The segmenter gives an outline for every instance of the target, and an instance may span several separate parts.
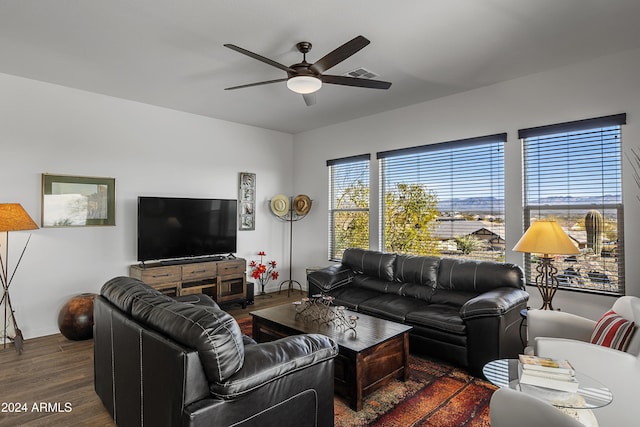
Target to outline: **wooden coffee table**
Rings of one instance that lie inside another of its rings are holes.
[[[319,333],[330,337],[335,340],[339,347],[339,353],[334,362],[335,380],[335,392],[345,398],[352,409],[358,411],[362,409],[362,398],[396,378],[406,381],[409,375],[408,357],[409,353],[409,340],[408,333],[413,327],[345,310],[345,316],[354,315],[358,316],[356,332],[349,330],[343,332],[330,325],[320,325],[316,322],[306,322],[296,315],[295,304],[285,304],[278,306],[251,312],[253,319],[253,338],[258,342],[266,342],[292,335],[308,333]]]

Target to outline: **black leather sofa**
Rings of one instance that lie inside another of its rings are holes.
[[[351,248],[344,251],[342,263],[308,273],[309,295],[320,294],[333,296],[336,304],[363,313],[414,326],[410,333],[410,350],[432,356],[468,369],[473,374],[481,376],[482,367],[489,361],[500,358],[513,358],[523,351],[519,330],[522,319],[519,312],[526,307],[529,296],[525,289],[524,274],[519,266],[512,264],[436,257],[403,255]]]
[[[236,321],[207,296],[185,297],[195,299],[194,303],[178,301],[162,294],[138,280],[119,276],[106,283],[94,303],[94,341],[95,390],[118,426],[262,426],[266,425],[289,426],[333,426],[334,358],[337,354],[337,346],[330,338],[320,335],[300,335],[258,345],[251,338],[242,335]]]

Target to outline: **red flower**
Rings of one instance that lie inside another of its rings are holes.
[[[264,292],[264,286],[271,280],[275,280],[279,277],[279,273],[275,269],[277,265],[276,261],[274,260],[269,261],[265,264],[263,264],[263,258],[267,254],[263,251],[259,251],[258,254],[260,257],[260,261],[250,261],[249,266],[251,270],[250,274],[253,279],[257,281]]]

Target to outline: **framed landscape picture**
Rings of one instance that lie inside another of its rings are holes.
[[[63,175],[42,174],[42,227],[49,227],[115,226],[115,178],[71,176]]]

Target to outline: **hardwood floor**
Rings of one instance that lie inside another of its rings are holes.
[[[0,426],[60,426],[67,425],[114,426],[113,421],[94,391],[93,368],[93,340],[79,341],[70,341],[59,334],[25,340],[23,355],[17,355],[12,344],[3,350],[0,343]],[[256,297],[255,304],[242,309],[238,304],[225,309],[238,320],[249,317],[251,311],[286,303],[301,298],[299,291],[292,292],[289,298],[284,290],[282,294],[274,293],[269,297]]]

